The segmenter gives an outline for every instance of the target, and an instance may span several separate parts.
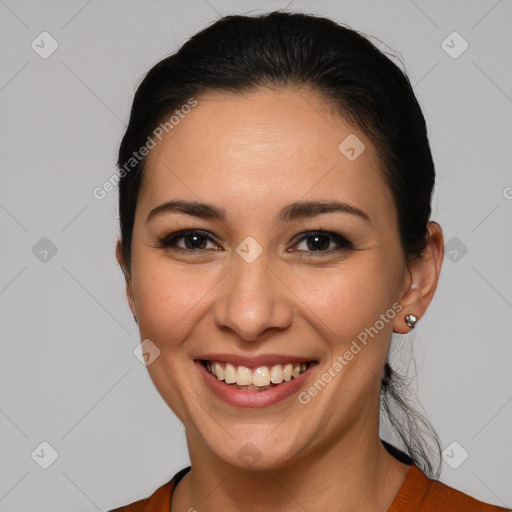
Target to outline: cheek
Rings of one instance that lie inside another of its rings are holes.
[[[134,271],[134,290],[139,318],[139,327],[144,338],[149,338],[159,346],[168,350],[178,347],[179,342],[187,338],[193,330],[202,306],[206,294],[211,287],[210,280],[199,272],[191,270],[171,268],[167,265],[153,261],[149,261],[138,266],[135,262],[134,269],[140,268],[140,272]]]
[[[398,269],[387,266],[377,253],[365,255],[359,255],[358,260],[336,268],[322,269],[314,273],[310,271],[302,273],[296,279],[297,294],[306,306],[320,319],[327,336],[332,339],[338,337],[342,340],[352,339],[374,323],[391,308],[397,297]],[[390,331],[386,326],[385,332]]]

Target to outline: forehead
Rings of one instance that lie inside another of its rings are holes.
[[[381,172],[381,164],[371,143],[366,136],[337,113],[314,91],[301,89],[281,91],[260,90],[246,94],[210,93],[197,97],[197,104],[150,152],[147,159],[144,181],[139,197],[141,206],[146,207],[178,197],[218,203],[242,213],[253,207],[273,208],[302,198],[311,200],[328,198],[351,201],[367,207],[370,198],[375,215],[381,215],[393,205]]]

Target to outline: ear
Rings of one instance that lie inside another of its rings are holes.
[[[122,246],[121,239],[118,239],[116,246],[116,257],[117,261],[120,266],[125,278],[126,288],[126,294],[129,306],[131,310],[134,317],[137,317],[136,307],[135,305],[134,296],[132,288],[130,274],[127,268],[123,257],[122,250]]]
[[[408,333],[411,329],[406,323],[404,317],[411,313],[419,319],[423,317],[434,295],[437,286],[444,254],[444,244],[442,230],[439,224],[435,222],[429,222],[427,227],[428,231],[427,245],[424,254],[411,262],[408,268],[408,274],[404,282],[404,286],[402,290],[402,296],[399,302],[403,307],[401,313],[394,318],[393,331],[402,334]]]

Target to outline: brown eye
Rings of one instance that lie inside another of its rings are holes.
[[[166,248],[186,252],[191,251],[191,252],[211,250],[217,250],[218,246],[210,235],[200,231],[194,230],[182,231],[170,234],[159,241],[159,246],[162,248]],[[208,243],[210,243],[215,247],[208,247]]]
[[[336,233],[319,231],[317,232],[309,232],[304,234],[297,245],[297,251],[308,253],[308,252],[317,253],[330,253],[338,251],[342,249],[350,249],[354,246],[346,238]]]

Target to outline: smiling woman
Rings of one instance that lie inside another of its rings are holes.
[[[128,301],[144,338],[160,352],[147,368],[159,393],[185,426],[191,464],[148,498],[116,510],[135,511],[221,510],[396,511],[430,510],[499,511],[433,479],[439,475],[439,442],[428,421],[408,408],[398,377],[388,363],[392,333],[407,334],[427,310],[436,289],[443,256],[443,238],[440,226],[430,220],[430,204],[435,175],[423,116],[406,75],[364,37],[325,18],[279,12],[257,17],[227,16],[191,38],[180,50],[151,69],[136,91],[128,127],[120,148],[118,164],[120,170],[172,113],[195,100],[194,104],[119,181],[121,235],[116,254],[125,276]],[[403,446],[395,447],[378,437],[382,412],[396,429]]]

